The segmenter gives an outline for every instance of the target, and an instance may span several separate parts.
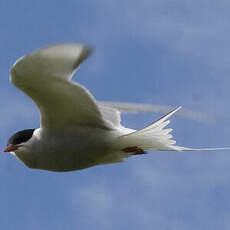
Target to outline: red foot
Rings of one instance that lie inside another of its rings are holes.
[[[134,155],[145,154],[145,153],[142,149],[137,147],[137,146],[133,147],[129,147],[122,149],[122,151],[133,154]]]

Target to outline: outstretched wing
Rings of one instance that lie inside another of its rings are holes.
[[[167,113],[171,111],[175,107],[169,106],[165,106],[153,104],[134,103],[122,102],[114,102],[100,101],[99,104],[105,106],[113,108],[123,113],[144,113],[148,112],[159,113]],[[182,109],[176,113],[177,115],[182,116],[186,118],[198,121],[209,123],[211,123],[211,124],[216,122],[218,117],[212,114],[188,109]]]
[[[72,127],[78,125],[97,127],[108,129],[112,127],[111,122],[108,122],[103,118],[102,113],[97,105],[95,100],[88,90],[71,80],[74,73],[80,64],[88,57],[91,52],[89,47],[79,44],[60,44],[40,49],[26,56],[19,59],[14,65],[11,70],[11,74],[10,79],[13,85],[21,90],[30,97],[35,102],[39,109],[41,118],[41,127],[56,129],[62,129]]]

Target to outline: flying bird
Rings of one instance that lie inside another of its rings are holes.
[[[120,124],[120,112],[111,105],[104,103],[98,103],[90,92],[85,88],[79,84],[71,80],[73,75],[80,65],[91,53],[91,49],[87,46],[75,43],[68,43],[50,46],[37,50],[17,60],[10,71],[10,80],[13,85],[22,91],[32,99],[37,106],[40,112],[40,128],[23,130],[16,133],[9,138],[4,152],[9,152],[15,156],[27,166],[34,169],[40,169],[60,172],[84,169],[92,166],[120,162],[130,156],[143,154],[150,150],[172,150],[176,151],[193,150],[207,150],[230,149],[228,148],[194,149],[175,145],[176,142],[172,139],[171,130],[165,128],[170,122],[168,119],[182,107],[174,109],[163,117],[144,128],[139,130],[135,130],[125,127]]]

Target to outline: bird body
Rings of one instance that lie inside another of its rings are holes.
[[[101,128],[97,128],[77,126],[74,130],[65,131],[61,132],[57,131],[53,132],[47,132],[41,129],[36,129],[31,139],[15,152],[16,157],[26,164],[30,168],[42,169],[54,171],[65,171],[78,170],[100,164],[111,163],[121,161],[124,156],[124,152],[122,156],[117,153],[113,153],[118,149],[112,148],[112,144],[116,138],[116,131],[109,130],[105,130]]]
[[[10,152],[30,168],[41,169],[53,171],[69,171],[82,169],[97,165],[119,162],[121,162],[127,157],[134,155],[142,154],[149,150],[174,150],[178,151],[191,150],[200,150],[176,146],[171,134],[172,129],[164,129],[169,123],[169,118],[182,107],[179,107],[173,110],[158,120],[146,127],[138,131],[123,127],[120,123],[120,112],[114,108],[98,103],[87,89],[73,81],[71,79],[76,70],[79,66],[88,56],[92,52],[89,47],[79,44],[70,43],[51,46],[40,49],[18,60],[11,69],[10,80],[12,84],[21,90],[31,98],[37,106],[40,112],[40,118],[41,127],[37,129],[31,129],[18,132],[11,136],[4,152]]]

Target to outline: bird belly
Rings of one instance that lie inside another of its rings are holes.
[[[53,135],[45,138],[50,140],[46,145],[38,147],[38,152],[36,155],[36,160],[33,160],[34,164],[31,168],[41,169],[53,171],[67,171],[78,170],[86,168],[97,165],[104,164],[112,163],[122,161],[121,158],[116,155],[111,148],[114,137],[113,133],[99,129],[93,129],[88,132],[79,132],[73,136],[67,135],[63,139],[63,135]]]

